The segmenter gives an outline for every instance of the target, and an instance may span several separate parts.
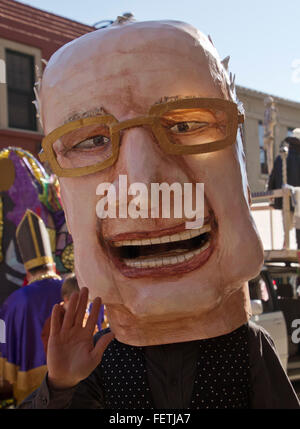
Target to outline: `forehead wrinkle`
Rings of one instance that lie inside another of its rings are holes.
[[[74,113],[67,118],[64,122],[64,124],[80,119],[81,119],[94,116],[103,116],[108,114],[108,112],[101,106],[102,107],[97,107],[84,112],[78,112]]]
[[[186,99],[197,98],[203,98],[197,95],[189,95],[185,96],[179,95],[175,95],[177,96],[163,96],[153,104],[157,105],[155,104],[160,104],[165,103],[170,101],[174,101]]]

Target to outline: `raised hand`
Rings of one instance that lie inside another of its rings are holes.
[[[96,298],[93,302],[92,309],[84,328],[82,325],[86,310],[88,299],[88,289],[83,287],[79,293],[73,293],[69,302],[68,309],[65,311],[61,305],[56,304],[53,309],[51,319],[51,326],[47,353],[48,381],[50,386],[57,389],[66,389],[74,386],[87,377],[96,367],[101,362],[102,356],[106,348],[113,338],[113,333],[109,333],[101,337],[94,347],[93,342],[93,334],[97,320],[101,305],[101,298]]]

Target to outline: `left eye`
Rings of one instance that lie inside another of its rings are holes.
[[[102,135],[98,135],[98,136],[93,137],[85,140],[79,143],[75,146],[74,145],[73,149],[89,149],[97,147],[103,147],[111,142],[109,138]]]
[[[185,133],[199,129],[204,128],[209,124],[205,122],[180,122],[170,128],[170,130],[174,132],[175,133]]]

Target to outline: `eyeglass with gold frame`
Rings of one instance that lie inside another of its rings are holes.
[[[186,98],[153,105],[149,110],[148,115],[137,117],[120,122],[111,114],[84,118],[70,122],[59,127],[43,138],[42,145],[42,150],[38,156],[42,162],[48,161],[52,170],[57,176],[64,177],[77,177],[92,174],[103,170],[113,165],[118,158],[119,152],[121,131],[130,128],[144,126],[150,126],[155,137],[162,150],[167,154],[178,155],[183,155],[207,153],[220,150],[235,143],[238,125],[244,122],[244,115],[239,112],[237,104],[229,100],[214,98]],[[225,113],[228,119],[226,126],[226,137],[216,141],[205,143],[189,145],[185,145],[172,142],[165,127],[162,124],[161,119],[166,113],[178,110],[197,109],[218,110]],[[111,156],[107,159],[87,166],[72,168],[64,168],[59,165],[53,145],[57,141],[67,134],[85,127],[100,124],[109,126],[111,146]]]

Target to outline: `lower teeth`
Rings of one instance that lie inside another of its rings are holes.
[[[187,261],[199,254],[208,248],[210,244],[209,240],[200,248],[186,253],[178,256],[167,257],[163,257],[150,259],[137,260],[123,259],[124,262],[127,266],[137,268],[148,268],[165,266],[170,265],[175,265],[182,262]]]

